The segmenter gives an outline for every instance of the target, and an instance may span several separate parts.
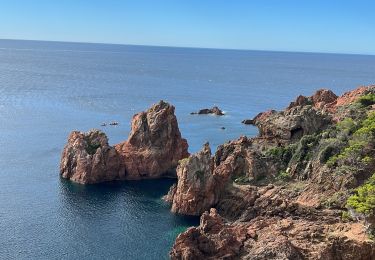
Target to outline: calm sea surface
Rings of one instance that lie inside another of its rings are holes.
[[[161,198],[168,190],[174,180],[165,180],[115,183],[87,186],[78,185],[60,179],[58,173],[60,153],[71,130],[104,129],[113,145],[126,139],[130,129],[130,121],[133,114],[143,110],[162,99],[175,105],[182,136],[188,139],[190,152],[196,152],[207,139],[213,148],[225,141],[244,135],[253,136],[258,132],[254,127],[241,125],[241,120],[252,117],[263,110],[284,108],[299,94],[311,95],[317,88],[330,88],[339,94],[356,86],[375,83],[375,56],[220,50],[131,46],[94,44],[83,44],[0,40],[0,259],[165,259],[176,236],[189,226],[198,224],[197,219],[172,215]],[[190,112],[217,105],[228,114],[222,117],[208,116],[192,116]],[[100,127],[100,123],[113,121],[121,123],[116,127]]]

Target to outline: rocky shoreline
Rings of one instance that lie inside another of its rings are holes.
[[[311,97],[300,96],[283,111],[270,110],[257,115],[251,122],[259,128],[259,136],[252,138],[242,137],[219,146],[213,155],[207,142],[199,153],[189,155],[187,151],[187,141],[181,137],[174,111],[174,107],[162,101],[145,112],[134,115],[132,123],[132,131],[126,142],[110,147],[104,133],[97,131],[86,133],[72,132],[62,154],[60,170],[61,176],[83,184],[114,180],[157,178],[167,175],[177,176],[177,184],[172,187],[164,199],[171,204],[172,212],[188,215],[201,216],[200,225],[189,229],[178,236],[170,253],[171,259],[375,259],[375,244],[373,240],[375,219],[375,86],[366,86],[350,91],[338,97],[330,90],[319,90]]]

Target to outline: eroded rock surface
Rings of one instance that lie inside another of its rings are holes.
[[[108,145],[108,140],[104,133],[97,130],[84,133],[75,131],[70,134],[68,142],[63,151],[60,166],[60,173],[62,177],[82,184],[95,183],[116,180],[131,180],[149,178],[157,178],[165,176],[175,176],[175,169],[179,160],[188,157],[188,145],[186,139],[183,139],[179,130],[177,120],[174,114],[174,107],[166,102],[161,101],[145,112],[138,113],[133,117],[132,124],[132,129],[130,134],[128,140],[113,147]]]
[[[115,149],[108,145],[108,139],[104,133],[99,130],[92,130],[86,133],[74,131],[69,135],[68,142],[63,151],[60,166],[60,173],[62,177],[83,184],[89,184],[106,181],[116,180],[121,178],[119,170],[120,168],[120,159],[119,155]]]
[[[121,165],[126,173],[126,179],[130,179],[134,180],[148,178],[159,178],[163,176],[175,176],[175,169],[179,160],[188,157],[188,145],[186,139],[182,139],[178,126],[177,119],[174,113],[175,107],[165,102],[161,101],[148,110],[137,114],[133,117],[130,134],[128,140],[123,143],[116,145],[115,147],[121,157]]]
[[[242,137],[219,146],[213,158],[212,175],[201,175],[214,180],[217,200],[212,201],[201,195],[204,188],[187,190],[188,186],[195,187],[195,183],[190,183],[178,193],[179,182],[171,192],[175,201],[188,191],[190,201],[198,200],[207,208],[210,204],[214,209],[202,214],[200,226],[196,228],[191,228],[179,235],[170,253],[171,259],[349,259],[375,259],[375,244],[367,235],[372,226],[368,224],[368,219],[356,218],[346,201],[360,185],[369,185],[369,180],[375,166],[375,140],[371,130],[375,125],[375,86],[357,88],[339,97],[329,90],[320,90],[310,97],[301,96],[284,111],[271,110],[260,114],[253,119],[260,131],[259,136],[254,138]],[[173,211],[178,212],[179,207],[183,208],[189,203],[180,203],[175,205]],[[370,186],[363,186],[369,190],[374,186],[375,174]],[[366,203],[366,207],[375,211],[371,203]],[[195,210],[191,208],[183,213],[189,214]],[[351,205],[363,210],[362,205]],[[360,196],[366,196],[363,188]],[[366,214],[372,213],[368,209]]]
[[[240,222],[228,223],[219,215],[215,209],[211,209],[210,213],[206,212],[202,215],[199,227],[190,229],[178,236],[170,253],[171,259],[250,259],[254,260],[275,259],[343,259],[349,260],[356,259],[374,259],[375,250],[374,243],[361,232],[359,224],[351,223],[335,223],[335,220],[328,217],[324,219],[307,220],[303,219],[299,220],[291,217],[284,218],[276,217],[258,217],[248,222]]]
[[[172,211],[176,213],[191,215],[200,215],[205,211],[211,208],[211,206],[217,203],[218,199],[218,192],[217,182],[213,173],[213,160],[211,156],[211,151],[208,143],[206,143],[200,152],[190,155],[188,158],[181,160],[177,169],[177,175],[178,181],[177,186],[173,186],[166,198],[166,200],[172,203]]]
[[[303,105],[299,106],[294,106],[284,111],[279,112],[275,111],[270,111],[260,114],[253,119],[255,124],[259,129],[260,137],[268,138],[290,140],[298,140],[304,135],[315,133],[327,127],[331,122],[330,116],[322,111],[310,105]]]

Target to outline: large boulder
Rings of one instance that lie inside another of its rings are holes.
[[[119,155],[115,149],[108,145],[108,139],[104,133],[99,130],[92,130],[86,133],[74,131],[69,135],[68,142],[64,148],[62,155],[60,166],[60,173],[62,177],[83,184],[88,184],[119,179],[125,176],[120,176],[119,170],[120,168],[120,159]]]
[[[329,115],[320,110],[310,105],[303,105],[301,106],[293,106],[284,111],[278,112],[273,110],[261,113],[254,118],[254,123],[259,129],[259,133],[260,137],[271,139],[276,139],[292,141],[299,140],[303,135],[316,133],[324,129],[331,124],[331,119]]]

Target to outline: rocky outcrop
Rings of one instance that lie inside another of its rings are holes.
[[[290,103],[289,107],[288,105],[288,109],[290,109],[299,106],[303,106],[310,105],[318,109],[322,109],[328,104],[330,104],[336,101],[338,97],[331,90],[323,89],[319,89],[313,96],[307,97],[301,95],[297,97],[296,101]]]
[[[121,164],[122,168],[126,173],[126,179],[134,180],[148,178],[159,178],[163,176],[175,176],[175,169],[179,160],[188,157],[188,145],[186,139],[182,139],[178,126],[177,119],[174,113],[175,108],[166,102],[161,101],[148,110],[134,115],[131,126],[131,132],[127,141],[117,145],[115,147],[121,157]]]
[[[216,106],[215,106],[210,109],[202,109],[197,112],[193,112],[191,113],[192,115],[196,114],[200,115],[205,114],[213,114],[219,116],[220,116],[224,115],[223,111]]]
[[[188,158],[181,160],[177,169],[177,175],[178,181],[177,186],[173,186],[165,199],[172,203],[172,212],[188,215],[201,215],[204,211],[209,210],[211,206],[216,204],[218,200],[219,190],[217,186],[217,181],[213,173],[213,161],[211,155],[211,151],[208,143],[206,143],[200,152],[191,155]]]
[[[374,259],[375,250],[374,243],[368,239],[360,229],[360,225],[351,223],[344,223],[332,224],[333,219],[300,220],[290,217],[286,218],[274,217],[265,218],[259,217],[248,222],[242,222],[228,223],[219,215],[215,209],[211,209],[210,213],[206,212],[202,215],[199,227],[190,229],[178,236],[170,254],[171,259],[252,259],[256,260],[271,259],[344,259],[348,260],[357,259]]]
[[[113,147],[108,145],[108,140],[104,133],[97,131],[92,131],[86,134],[78,132],[72,132],[68,139],[68,143],[64,149],[61,160],[60,173],[62,177],[84,184],[89,183],[95,183],[116,180],[133,180],[149,178],[159,178],[165,176],[170,176],[175,177],[175,169],[179,160],[188,157],[188,145],[186,139],[183,139],[179,130],[177,120],[174,114],[174,107],[166,102],[161,101],[145,112],[138,113],[133,117],[132,124],[132,129],[130,134],[128,140]]]
[[[205,211],[216,205],[225,192],[227,186],[232,179],[240,181],[249,181],[257,179],[270,174],[271,168],[267,166],[267,161],[262,159],[261,155],[251,150],[252,143],[247,137],[241,137],[239,140],[233,141],[220,146],[214,157],[211,157],[211,151],[207,142],[199,153],[190,155],[187,159],[181,160],[177,169],[177,176],[178,180],[177,185],[172,186],[168,194],[164,199],[172,204],[172,212],[188,215],[200,215]]]
[[[366,208],[361,204],[353,206],[353,203],[366,201],[366,190],[373,190],[375,177],[369,182],[375,166],[374,157],[375,140],[372,130],[375,125],[375,86],[369,86],[346,93],[339,97],[329,90],[320,90],[310,97],[301,96],[284,111],[271,110],[260,114],[254,118],[253,123],[259,127],[259,136],[252,138],[242,137],[219,146],[213,157],[212,175],[201,175],[215,183],[215,201],[205,200],[206,186],[190,190],[186,187],[196,187],[193,179],[178,192],[179,183],[171,190],[170,197],[174,200],[189,195],[188,201],[196,201],[198,197],[201,205],[210,206],[216,208],[202,214],[200,226],[189,229],[178,236],[170,254],[172,259],[346,259],[375,259],[375,243],[369,239],[365,231],[372,228],[367,218],[361,218],[350,211],[355,210],[371,213],[367,208],[371,208],[375,213],[375,205],[366,202]],[[173,208],[174,213],[190,204],[182,199]],[[347,198],[357,196],[351,205],[346,204]],[[194,213],[194,208],[180,212],[186,214]],[[198,167],[204,168],[202,159]]]
[[[259,133],[260,137],[267,138],[288,140],[292,140],[294,141],[300,139],[303,135],[315,133],[322,130],[332,123],[329,115],[320,110],[315,108],[310,105],[303,105],[301,106],[294,106],[284,111],[278,112],[273,110],[263,113],[261,113],[254,118],[254,123],[259,129]]]
[[[248,235],[244,229],[244,226],[236,226],[233,230],[230,226],[226,226],[223,219],[218,215],[215,209],[211,209],[210,213],[207,212],[202,215],[200,225],[198,228],[191,228],[178,236],[170,254],[171,259],[197,260],[202,259],[234,259],[234,257],[238,256],[244,241]]]
[[[63,178],[69,179],[75,182],[83,184],[90,184],[99,182],[115,180],[125,176],[120,176],[120,157],[116,150],[112,147],[108,145],[108,139],[104,133],[98,130],[92,130],[86,133],[74,131],[69,135],[68,142],[63,151],[60,166],[60,173]]]

